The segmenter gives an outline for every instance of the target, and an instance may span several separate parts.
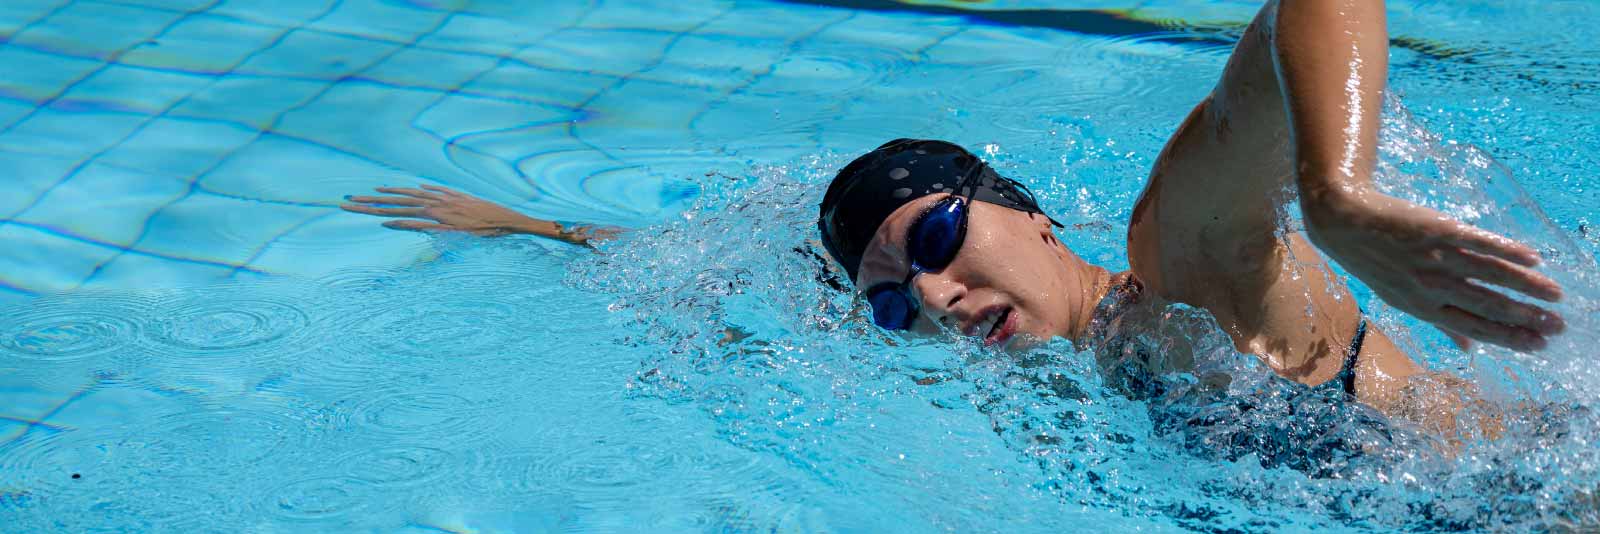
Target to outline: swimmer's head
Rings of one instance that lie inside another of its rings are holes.
[[[1060,226],[1042,212],[1033,196],[1022,184],[999,175],[977,156],[954,144],[943,141],[896,139],[852,161],[838,173],[824,196],[818,222],[824,245],[859,290],[866,291],[903,282],[912,269],[908,240],[920,218],[948,196],[970,197],[974,202],[966,203],[967,225],[963,236],[950,235],[948,241],[961,241],[948,265],[916,275],[905,288],[920,310],[911,321],[910,330],[933,331],[940,322],[971,335],[1000,334],[989,341],[1020,333],[1039,340],[1072,335],[1094,303],[1086,303],[1086,264],[1057,240],[1052,228]]]

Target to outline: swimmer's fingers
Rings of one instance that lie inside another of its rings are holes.
[[[343,204],[339,207],[346,211],[371,215],[389,217],[428,217],[425,213],[425,208],[410,207],[398,208],[388,208],[371,206],[360,204]]]
[[[1524,352],[1533,352],[1543,349],[1547,344],[1546,338],[1529,329],[1503,324],[1490,320],[1454,306],[1446,306],[1438,311],[1439,318],[1436,322],[1448,331],[1459,332],[1469,337]]]
[[[379,205],[406,206],[426,206],[430,204],[430,200],[411,197],[399,196],[347,196],[346,200],[355,203]]]
[[[383,193],[401,195],[423,199],[436,200],[441,200],[438,194],[420,189],[410,188],[379,187],[374,190]]]
[[[420,186],[426,190],[450,196],[467,196],[467,195],[446,187],[430,185],[425,184]]]
[[[1498,323],[1526,329],[1541,336],[1556,335],[1565,329],[1564,320],[1557,314],[1530,304],[1516,301],[1507,296],[1469,281],[1451,277],[1441,273],[1430,277],[1429,285],[1445,291],[1444,299],[1452,305],[1478,316],[1489,318]]]
[[[1448,244],[1485,255],[1497,257],[1528,267],[1537,266],[1541,260],[1540,255],[1531,247],[1495,233],[1458,221],[1451,220],[1446,223],[1452,226],[1441,236]]]
[[[422,232],[453,231],[458,229],[447,225],[419,220],[398,220],[394,221],[386,221],[382,225],[388,228],[402,230]]]
[[[1540,299],[1553,302],[1560,301],[1563,295],[1560,285],[1550,278],[1527,267],[1500,258],[1482,254],[1469,250],[1456,250],[1444,256],[1444,264],[1452,271],[1459,275],[1506,288]]]

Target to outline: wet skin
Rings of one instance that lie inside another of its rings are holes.
[[[1527,351],[1538,350],[1565,327],[1559,316],[1485,287],[1488,283],[1546,301],[1560,300],[1561,287],[1532,269],[1540,257],[1529,247],[1378,192],[1372,186],[1380,105],[1387,75],[1387,33],[1383,0],[1276,0],[1267,2],[1236,47],[1216,87],[1178,127],[1154,165],[1132,217],[1127,243],[1130,272],[1114,274],[1085,262],[1058,241],[1045,218],[984,203],[973,203],[967,240],[949,267],[920,275],[911,282],[924,311],[914,328],[930,333],[939,323],[1009,349],[1056,337],[1081,340],[1097,304],[1118,280],[1136,279],[1145,287],[1133,317],[1155,317],[1166,303],[1178,302],[1208,310],[1228,333],[1238,350],[1259,356],[1284,377],[1315,386],[1336,376],[1362,316],[1342,280],[1332,274],[1322,254],[1329,255],[1393,306],[1439,327],[1464,346],[1470,339]],[[463,231],[487,235],[529,233],[581,244],[616,234],[616,229],[572,228],[530,218],[460,192],[434,187],[422,189],[379,189],[393,196],[352,197],[345,210],[403,219],[387,223],[391,228],[419,231]],[[1367,333],[1354,380],[1359,401],[1448,433],[1457,409],[1473,395],[1468,384],[1447,375],[1426,372],[1375,327]],[[905,233],[918,214],[943,195],[930,195],[900,208],[883,223],[863,259],[856,288],[906,278]],[[1292,233],[1284,227],[1286,204],[1298,196],[1307,233]]]
[[[1375,191],[1372,184],[1379,110],[1387,72],[1387,32],[1382,0],[1268,1],[1238,44],[1216,88],[1176,130],[1156,162],[1132,218],[1127,243],[1131,272],[1114,274],[1086,263],[1057,241],[1041,217],[976,202],[967,242],[947,269],[920,275],[912,282],[924,310],[916,329],[929,332],[940,321],[970,336],[996,306],[1012,309],[1022,338],[1082,337],[1095,304],[1107,293],[1113,277],[1134,277],[1145,286],[1143,307],[1179,302],[1211,311],[1241,351],[1259,356],[1282,376],[1314,386],[1337,376],[1362,314],[1319,250],[1335,258],[1394,306],[1438,326],[1464,345],[1469,338],[1526,351],[1539,349],[1565,326],[1558,315],[1484,288],[1485,281],[1544,300],[1559,300],[1562,291],[1553,281],[1531,269],[1539,256],[1526,246]],[[1378,328],[1366,335],[1356,372],[1357,399],[1388,413],[1424,413],[1427,425],[1448,428],[1450,415],[1472,392],[1413,388],[1413,378],[1441,382],[1404,353]],[[932,195],[902,207],[883,223],[863,258],[857,288],[906,276],[905,234],[919,213],[942,195]],[[1284,208],[1298,193],[1308,234],[1286,231]]]

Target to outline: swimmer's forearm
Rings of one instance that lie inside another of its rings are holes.
[[[532,235],[554,239],[572,244],[584,246],[593,246],[594,241],[613,237],[623,232],[623,228],[613,227],[596,227],[585,225],[577,225],[567,226],[551,221],[528,217],[508,227],[509,233]]]
[[[1382,95],[1386,84],[1388,40],[1383,0],[1280,0],[1275,22],[1273,57],[1290,119],[1296,182],[1303,200],[1315,201],[1331,193],[1349,193],[1369,186],[1376,156]]]

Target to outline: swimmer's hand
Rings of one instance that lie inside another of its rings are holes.
[[[454,231],[465,232],[480,236],[493,237],[515,234],[530,234],[588,246],[591,241],[615,236],[620,230],[613,228],[598,228],[587,226],[563,227],[560,223],[532,218],[500,205],[444,187],[422,184],[421,189],[380,187],[375,191],[395,196],[351,196],[339,207],[347,211],[377,216],[405,218],[383,223],[386,228],[425,232]]]
[[[1308,235],[1316,245],[1374,290],[1384,301],[1442,329],[1459,343],[1466,337],[1528,353],[1546,347],[1547,338],[1565,329],[1563,318],[1549,310],[1523,303],[1486,287],[1487,283],[1554,303],[1563,297],[1559,284],[1530,268],[1540,263],[1540,255],[1527,245],[1464,223],[1439,212],[1379,193],[1369,186],[1333,187],[1302,195],[1302,208]]]

